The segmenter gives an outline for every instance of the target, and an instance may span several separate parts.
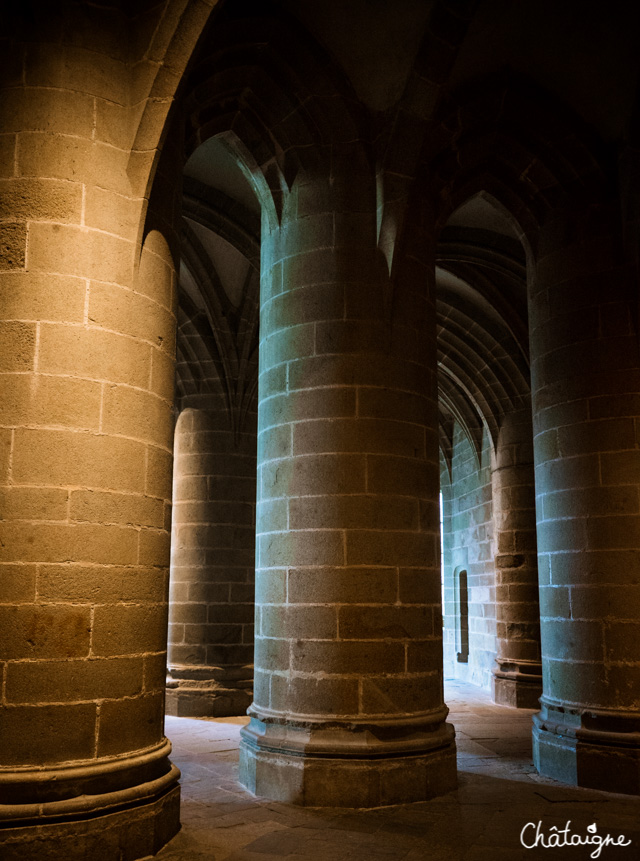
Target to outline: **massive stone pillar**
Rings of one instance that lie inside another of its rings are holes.
[[[532,423],[530,402],[526,407],[507,413],[500,428],[492,477],[494,523],[497,552],[495,560],[497,645],[496,666],[493,673],[493,695],[497,703],[523,708],[538,708],[538,700],[542,692],[542,672],[540,654],[540,634]]]
[[[307,805],[362,807],[411,801],[447,792],[455,786],[455,745],[443,702],[439,558],[438,459],[433,261],[408,260],[402,282],[392,298],[385,266],[376,255],[375,195],[365,166],[351,153],[336,158],[329,175],[297,181],[285,201],[280,229],[263,228],[260,382],[259,387],[255,685],[250,725],[242,732],[240,772],[242,782],[256,794]]]
[[[616,216],[583,206],[563,222],[552,223],[543,236],[530,289],[530,311],[543,676],[542,712],[534,718],[534,759],[539,772],[573,784],[629,793],[640,793],[640,555],[640,525],[638,423],[640,382],[635,297],[615,240]]]
[[[167,711],[172,714],[190,716],[242,715],[250,704],[253,682],[253,651],[255,540],[256,454],[255,413],[249,426],[234,434],[226,404],[213,396],[190,397],[189,404],[201,401],[200,408],[188,407],[181,412],[176,426],[169,652],[169,678],[167,694]]]
[[[117,102],[127,94],[126,66],[93,43],[93,53],[73,44],[58,45],[60,30],[50,44],[23,44],[7,57],[11,87],[3,94],[0,225],[2,249],[0,300],[0,677],[0,825],[2,858],[138,858],[155,852],[177,831],[179,790],[163,727],[173,417],[175,271],[166,238],[156,229],[147,232],[140,247],[142,202],[131,189],[140,160],[129,162],[127,114]],[[167,197],[152,195],[148,215],[158,227],[172,220],[175,185]],[[109,25],[93,24],[103,36]]]

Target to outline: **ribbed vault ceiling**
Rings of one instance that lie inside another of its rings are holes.
[[[185,166],[178,389],[182,395],[220,388],[233,410],[243,410],[257,380],[260,209],[265,197],[260,177],[266,177],[274,199],[295,167],[290,154],[304,152],[311,158],[317,144],[329,141],[339,127],[345,135],[357,136],[362,117],[355,94],[369,107],[389,106],[409,80],[409,57],[422,57],[435,49],[431,39],[444,36],[436,25],[443,20],[440,4],[404,3],[407,44],[403,59],[385,84],[383,54],[371,50],[378,36],[362,40],[369,52],[352,70],[349,49],[360,44],[355,33],[345,35],[345,46],[326,9],[303,15],[297,4],[276,0],[268,17],[268,4],[245,2],[220,6],[225,10],[193,66],[185,95],[186,148],[189,158]],[[497,201],[483,191],[468,198],[451,216],[440,234],[436,256],[436,285],[441,449],[450,464],[454,426],[458,423],[479,456],[485,431],[494,443],[506,412],[525,403],[530,396],[525,260],[520,228]],[[387,9],[370,23],[386,47],[392,44],[397,21]],[[375,73],[358,79],[368,62]],[[463,36],[462,18],[455,32]],[[340,11],[346,27],[350,16]],[[419,50],[417,30],[424,36]],[[234,156],[230,134],[238,146]],[[452,51],[457,41],[449,34]]]
[[[508,230],[500,231],[500,213],[491,212],[486,198],[481,204],[462,208],[443,231],[437,250],[436,272],[440,426],[439,430],[441,450],[448,464],[451,460],[454,426],[457,421],[479,457],[485,427],[494,443],[505,413],[527,401],[529,390],[525,265],[523,248]],[[237,180],[245,200],[234,200],[228,171],[223,190],[185,176],[183,219],[183,262],[181,282],[178,388],[181,395],[223,388],[231,408],[246,408],[247,391],[254,391],[257,366],[259,263],[259,220],[254,208],[246,207],[246,181],[239,171]],[[209,169],[209,182],[215,182],[215,168]],[[478,226],[485,211],[487,227]]]
[[[525,263],[524,250],[498,208],[486,196],[478,197],[456,211],[443,231],[437,250],[436,286],[437,292],[440,434],[441,449],[447,463],[451,462],[453,418],[460,424],[479,457],[484,426],[495,445],[504,414],[526,402],[530,391],[528,352]]]

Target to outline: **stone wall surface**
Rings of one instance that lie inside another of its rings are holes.
[[[491,474],[491,443],[487,434],[483,435],[482,462],[459,426],[455,431],[451,475],[447,475],[447,489],[444,495],[446,519],[445,524],[445,628],[446,648],[445,652],[446,672],[490,690],[496,642],[494,541]],[[461,648],[460,575],[466,571],[468,594],[468,653],[462,661],[457,657]]]

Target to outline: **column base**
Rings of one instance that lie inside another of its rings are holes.
[[[640,795],[640,714],[624,714],[595,709],[576,709],[549,704],[541,698],[541,712],[533,717],[533,757],[535,766],[540,774],[572,785],[625,794]]]
[[[493,671],[492,690],[494,702],[498,704],[517,708],[534,709],[539,709],[539,700],[542,695],[542,670],[541,663],[501,660],[497,659],[497,666]]]
[[[253,666],[228,668],[208,667],[173,667],[168,669],[165,703],[165,714],[182,717],[219,717],[243,715],[251,704],[253,696]]]
[[[161,745],[134,756],[48,770],[0,770],[0,854],[4,861],[28,861],[32,858],[71,861],[83,861],[88,858],[117,858],[121,861],[132,861],[158,852],[179,830],[180,771],[167,760],[171,745],[165,740]]]
[[[240,757],[240,782],[255,795],[304,806],[355,808],[368,808],[421,801],[453,791],[457,785],[455,735],[452,725],[444,723],[427,723],[425,719],[394,723],[384,723],[298,724],[264,720],[252,715],[250,724],[241,730]]]

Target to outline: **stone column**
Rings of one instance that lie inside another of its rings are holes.
[[[167,712],[187,716],[218,716],[243,714],[251,702],[253,679],[253,651],[255,539],[256,455],[255,415],[249,417],[249,426],[235,434],[231,428],[228,408],[212,396],[190,396],[188,403],[202,402],[200,408],[188,407],[181,412],[176,426],[169,650],[169,678],[167,694]]]
[[[542,672],[540,654],[540,636],[532,421],[530,402],[525,407],[507,414],[500,428],[492,479],[494,525],[497,554],[495,558],[497,645],[496,667],[493,673],[493,696],[497,703],[523,708],[538,708],[538,700],[542,692]]]
[[[130,192],[135,169],[125,148],[129,126],[118,112],[117,95],[126,93],[125,66],[108,57],[109,85],[105,85],[100,55],[69,44],[32,42],[10,55],[8,68],[15,62],[15,88],[3,93],[2,164],[0,223],[3,253],[0,292],[0,656],[0,821],[10,824],[0,839],[2,857],[136,858],[155,853],[178,829],[179,773],[167,758],[171,748],[163,729],[172,447],[175,320],[175,264],[164,236],[155,229],[138,238],[143,203]],[[166,224],[171,215],[152,194],[148,212]]]
[[[384,266],[377,257],[374,185],[356,152],[335,154],[330,174],[296,182],[285,202],[280,229],[263,232],[259,406],[255,685],[250,725],[242,732],[240,779],[255,794],[306,805],[366,807],[424,799],[455,788],[455,747],[443,700],[439,558],[438,457],[433,266],[409,259],[397,294],[392,299]]]
[[[640,373],[637,333],[634,323],[636,293],[616,242],[617,214],[583,205],[563,221],[549,225],[542,238],[530,291],[530,314],[543,676],[542,712],[534,718],[534,760],[541,773],[572,784],[628,793],[640,793],[640,556],[640,452],[638,445]]]

